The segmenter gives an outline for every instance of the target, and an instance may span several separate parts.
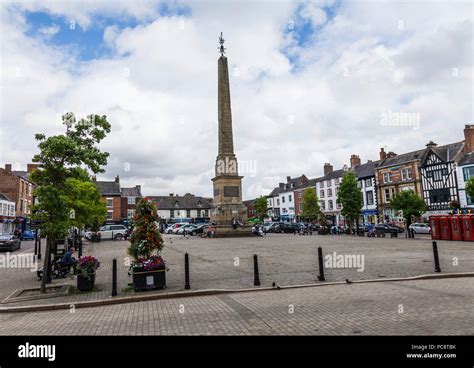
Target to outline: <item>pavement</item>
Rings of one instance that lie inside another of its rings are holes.
[[[177,292],[184,290],[184,254],[189,252],[191,290],[226,289],[232,290],[253,287],[253,253],[258,255],[261,286],[281,285],[310,284],[317,282],[318,270],[317,248],[321,245],[324,255],[351,255],[363,257],[364,263],[363,270],[350,267],[325,268],[326,281],[336,281],[408,277],[433,273],[434,268],[431,239],[419,236],[415,239],[397,238],[372,238],[342,235],[336,236],[302,236],[290,234],[270,234],[265,237],[218,239],[164,235],[166,243],[163,253],[169,270],[166,274],[167,286],[165,290],[149,292],[144,294]],[[87,293],[74,293],[68,296],[4,304],[1,307],[63,303],[76,303],[82,301],[106,299],[110,297],[112,286],[112,259],[116,257],[118,264],[118,291],[120,296],[125,296],[144,293],[134,293],[128,286],[132,279],[127,273],[127,265],[130,260],[125,251],[130,243],[123,241],[104,241],[100,243],[84,243],[84,253],[98,257],[101,263],[96,276],[96,291]],[[458,242],[438,241],[438,246],[442,273],[474,272],[474,242]],[[28,269],[10,268],[0,268],[0,301],[16,290],[40,286],[35,273]],[[75,278],[53,279],[53,285],[66,284],[75,285]]]
[[[219,335],[474,335],[474,278],[441,279],[393,282],[342,284],[324,287],[315,287],[264,291],[148,301],[80,309],[75,309],[72,304],[70,309],[39,312],[0,314],[0,335]]]

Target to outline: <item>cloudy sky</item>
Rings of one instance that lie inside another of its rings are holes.
[[[364,160],[377,159],[380,147],[399,153],[422,148],[430,139],[441,145],[461,140],[464,124],[473,124],[473,6],[471,1],[324,1],[302,2],[280,1],[69,1],[13,2],[1,0],[1,42],[0,166],[9,163],[23,170],[36,150],[34,133],[59,134],[63,132],[60,116],[70,110],[80,117],[93,113],[107,115],[113,130],[100,147],[111,154],[103,179],[111,179],[120,174],[123,186],[141,184],[145,195],[183,194],[212,195],[211,181],[217,149],[217,83],[218,35],[223,31],[229,61],[235,148],[243,176],[244,199],[266,194],[288,176],[320,177],[325,161],[340,169],[354,152]],[[400,117],[411,117],[406,126],[396,125]]]

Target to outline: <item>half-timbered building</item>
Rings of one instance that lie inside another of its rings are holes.
[[[443,146],[439,146],[435,143],[431,141],[426,146],[426,150],[421,161],[420,167],[423,193],[423,198],[428,208],[429,214],[448,211],[459,203],[459,195],[456,171],[457,163],[463,155],[464,142],[463,141]]]

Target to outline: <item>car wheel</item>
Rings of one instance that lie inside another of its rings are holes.
[[[123,235],[119,233],[120,234],[116,234],[114,238],[116,240],[121,240],[123,237]]]

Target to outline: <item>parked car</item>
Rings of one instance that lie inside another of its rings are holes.
[[[409,226],[410,231],[411,230],[413,230],[414,233],[419,234],[429,234],[431,230],[429,225],[428,224],[418,223],[414,223]]]
[[[21,241],[26,240],[35,240],[35,235],[33,231],[31,230],[26,230],[21,233],[20,238]]]
[[[13,234],[3,234],[5,235],[0,235],[0,250],[11,251],[13,251],[21,248],[21,241],[19,237]]]
[[[391,224],[385,223],[381,223],[383,224],[377,224],[375,227],[375,233],[378,237],[383,236],[383,237],[387,234],[397,234],[404,231],[403,229],[397,226]]]
[[[196,226],[195,224],[188,224],[181,226],[177,229],[176,234],[183,235],[184,231],[186,231],[186,234],[190,234],[191,232]]]
[[[276,233],[281,232],[280,223],[276,222],[272,222],[264,224],[264,231],[268,233]]]
[[[300,225],[297,223],[288,222],[284,222],[280,224],[280,232],[283,233],[291,233],[298,232],[300,229]]]
[[[100,234],[100,236],[102,240],[109,240],[113,238],[115,240],[120,240],[124,238],[127,231],[127,229],[124,225],[120,225],[116,224],[118,225],[106,225],[100,228],[98,232],[96,233]],[[89,231],[85,233],[84,237],[89,240],[91,240],[92,235],[93,237],[93,232]]]
[[[172,224],[166,228],[164,232],[167,234],[171,234],[173,230],[180,227],[181,225],[181,223],[176,223]]]
[[[189,225],[189,223],[178,223],[180,224],[176,224],[174,225],[178,225],[172,229],[171,233],[174,234],[178,234],[178,230],[179,231],[181,227],[183,227],[187,225]]]
[[[204,231],[204,229],[209,225],[206,223],[202,223],[198,224],[193,224],[193,228],[190,231],[190,235],[194,236],[198,234],[202,234]]]

